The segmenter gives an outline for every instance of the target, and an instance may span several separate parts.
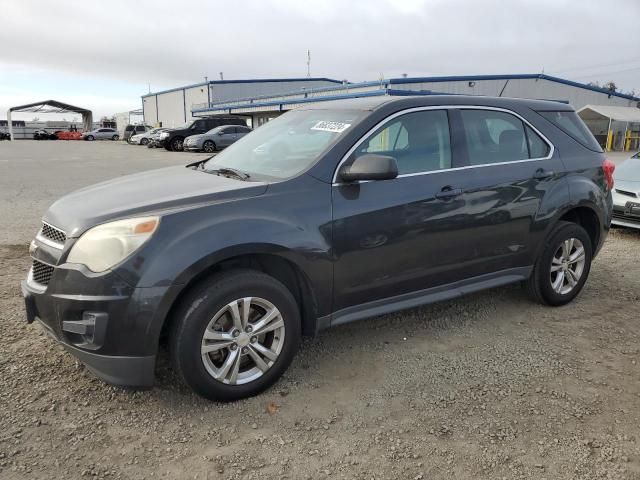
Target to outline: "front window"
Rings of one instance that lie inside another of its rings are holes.
[[[205,165],[205,170],[213,170],[221,168],[231,168],[247,173],[253,177],[262,177],[284,179],[292,177],[307,169],[315,163],[323,152],[332,146],[364,116],[366,112],[342,110],[294,110],[256,129],[210,160]]]
[[[364,141],[354,153],[354,158],[367,154],[376,154],[392,156],[396,161],[399,175],[418,173],[451,168],[451,155],[450,134],[447,111],[443,110],[427,110],[404,114],[383,125]]]

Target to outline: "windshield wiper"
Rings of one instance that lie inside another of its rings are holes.
[[[215,156],[212,156],[205,159],[199,160],[195,162],[190,163],[186,165],[187,168],[194,167],[195,167],[196,170],[202,167],[204,170],[204,164],[213,158]]]
[[[247,180],[251,176],[246,173],[232,168],[224,167],[222,168],[208,170],[204,170],[208,173],[212,173],[218,175],[227,176],[231,176],[237,178],[241,180]]]
[[[251,177],[249,174],[233,168],[223,167],[215,169],[205,170],[204,165],[210,160],[215,157],[211,155],[211,157],[191,163],[185,166],[189,168],[193,167],[196,170],[201,169],[206,172],[218,175],[227,176],[231,176],[237,178],[241,180],[246,180]]]

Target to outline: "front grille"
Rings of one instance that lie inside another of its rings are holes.
[[[630,197],[637,198],[637,194],[633,192],[617,189],[616,190],[616,191],[618,194],[625,195]]]
[[[43,263],[33,259],[32,268],[32,275],[33,281],[41,285],[46,286],[48,285],[54,270],[54,267]]]
[[[41,231],[42,236],[48,239],[60,244],[64,244],[66,240],[66,235],[63,231],[45,223],[43,223]]]

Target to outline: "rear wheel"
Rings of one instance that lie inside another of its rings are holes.
[[[113,135],[112,138],[113,141],[115,141],[119,140],[119,135]]]
[[[527,288],[530,295],[533,299],[541,303],[553,306],[565,305],[574,299],[581,291],[588,277],[592,259],[592,247],[590,238],[586,231],[578,224],[567,222],[560,222],[551,233],[534,267],[534,271],[527,282]]]
[[[95,140],[94,136],[92,135],[88,135],[86,138],[86,140],[91,141]]]
[[[146,138],[142,138],[140,142],[141,145],[147,145],[149,142],[150,141]]]
[[[216,148],[215,142],[208,140],[204,142],[203,147],[203,151],[209,153],[211,153],[215,152]]]
[[[203,397],[213,400],[230,401],[255,395],[272,385],[289,366],[297,350],[300,340],[300,319],[298,306],[290,291],[277,280],[260,272],[248,270],[240,270],[216,275],[194,290],[185,301],[175,321],[171,339],[171,354],[175,367],[187,384]]]

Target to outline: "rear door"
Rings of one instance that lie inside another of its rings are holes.
[[[564,167],[551,143],[529,123],[513,112],[483,107],[471,108],[462,107],[452,111],[455,121],[459,123],[460,143],[465,147],[467,159],[465,168],[474,174],[474,187],[464,193],[468,214],[466,228],[473,232],[473,241],[467,246],[477,260],[467,271],[472,276],[532,265],[533,252],[542,240],[538,215],[545,215],[540,210],[544,198],[563,181]]]

